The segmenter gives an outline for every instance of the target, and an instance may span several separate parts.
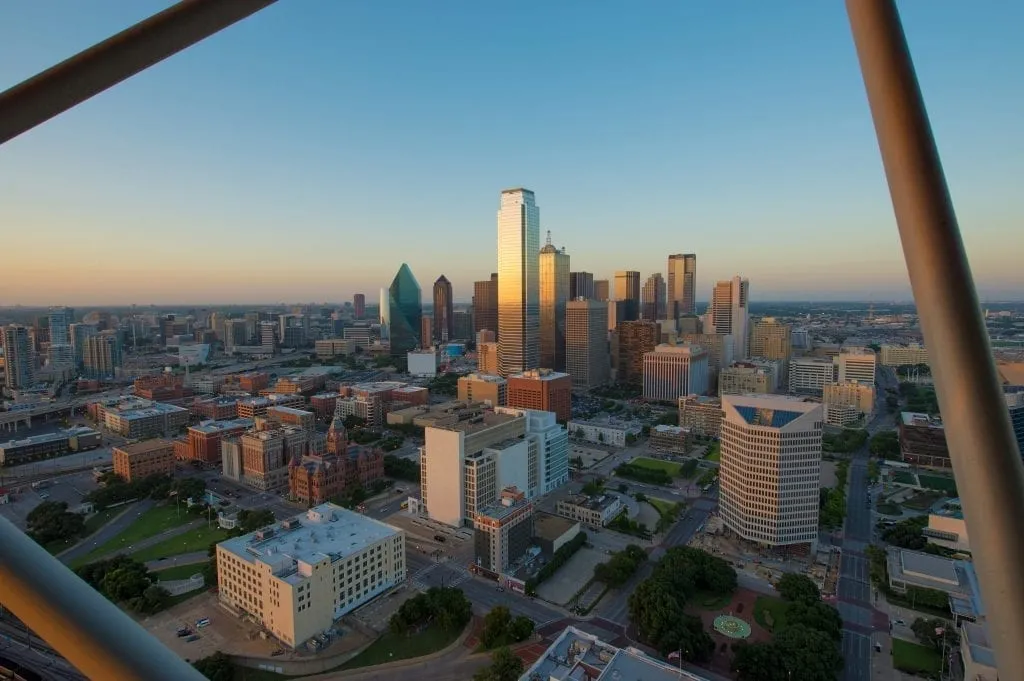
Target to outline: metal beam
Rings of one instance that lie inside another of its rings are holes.
[[[0,94],[0,145],[132,76],[272,4],[277,0],[184,0],[153,16],[5,91]]]
[[[1024,583],[1019,571],[1024,562],[1024,539],[1021,522],[1024,517],[1024,470],[993,361],[990,344],[947,185],[897,9],[893,0],[847,0],[846,4],[915,299],[934,377],[948,444],[977,568],[999,669],[1004,675],[1017,676],[1024,670]]]
[[[94,590],[53,556],[4,518],[0,519],[0,602],[89,678],[107,681],[202,681],[204,677],[180,657],[167,648],[115,605]]]

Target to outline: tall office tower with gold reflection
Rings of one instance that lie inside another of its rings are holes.
[[[562,249],[556,248],[551,242],[549,231],[546,244],[540,251],[539,262],[540,309],[540,366],[561,372],[565,370],[565,333],[566,305],[570,296],[570,256]]]
[[[539,266],[540,236],[539,211],[533,191],[522,188],[502,190],[497,218],[498,228],[498,355],[499,373],[504,376],[539,367],[540,307]]]
[[[681,316],[695,314],[696,254],[673,254],[668,256],[668,312],[670,318],[677,319]]]

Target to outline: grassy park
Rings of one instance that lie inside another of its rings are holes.
[[[940,673],[941,665],[941,654],[932,648],[900,639],[893,639],[892,644],[893,665],[896,669],[906,673],[929,676]]]
[[[784,627],[786,612],[790,604],[781,599],[769,596],[758,596],[755,602],[754,611],[754,620],[768,631],[776,630],[774,629]]]
[[[681,465],[670,461],[667,461],[645,457],[639,457],[632,460],[630,463],[635,466],[655,470],[662,470],[674,477],[679,477]]]
[[[456,640],[461,634],[462,630],[446,631],[436,624],[431,624],[421,631],[412,635],[385,633],[362,652],[340,668],[342,670],[361,668],[399,660],[420,657],[443,649]]]
[[[195,519],[195,516],[189,516],[183,508],[179,513],[175,506],[157,506],[145,512],[122,532],[73,562],[73,566],[88,564],[108,554],[125,548],[145,539],[156,536],[165,531],[179,526]],[[99,512],[97,516],[113,512],[104,523],[116,516],[124,508],[117,508]]]
[[[206,551],[211,543],[219,542],[227,539],[227,532],[217,526],[209,527],[203,525],[182,534],[167,539],[154,545],[131,554],[132,559],[142,562],[148,562],[191,552]]]
[[[950,496],[954,497],[958,496],[957,486],[955,480],[951,477],[927,474],[919,474],[918,479],[922,487],[943,492]]]

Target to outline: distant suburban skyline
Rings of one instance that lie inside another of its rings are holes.
[[[609,279],[617,269],[665,273],[669,253],[697,253],[697,300],[706,301],[715,281],[739,274],[751,280],[751,301],[908,300],[911,293],[843,3],[776,2],[690,3],[656,0],[634,5],[603,0],[527,1],[515,5],[309,0],[277,4],[0,147],[0,221],[4,235],[0,305],[96,305],[344,300],[361,291],[372,301],[406,261],[425,291],[441,273],[451,280],[457,302],[471,299],[473,282],[497,271],[496,216],[501,189],[522,185],[536,192],[541,231],[570,254],[572,267]],[[1024,55],[1017,28],[1024,23],[1024,4],[992,0],[983,11],[968,3],[899,3],[980,293],[984,299],[1024,299],[1024,196],[1017,185],[1024,171],[1024,133],[1016,120],[1024,104],[1018,69]],[[8,87],[173,3],[168,0],[8,0],[0,5],[0,90]]]

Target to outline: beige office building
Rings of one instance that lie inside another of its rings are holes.
[[[305,513],[249,534],[219,543],[216,550],[218,597],[221,603],[236,613],[248,615],[268,633],[287,647],[296,648],[332,627],[335,621],[372,599],[403,583],[406,577],[405,536],[401,530],[327,502],[310,509]]]
[[[539,336],[540,352],[539,367],[563,371],[565,367],[565,307],[570,295],[570,257],[564,249],[559,249],[552,245],[549,231],[546,245],[539,250],[539,313],[540,327]]]
[[[643,396],[645,400],[675,402],[682,396],[692,394],[704,394],[708,388],[708,353],[700,346],[688,345],[674,346],[660,343],[654,350],[643,354]]]
[[[873,385],[875,381],[876,365],[876,355],[870,348],[843,348],[834,360],[836,380],[840,382],[855,381]]]
[[[825,406],[826,420],[830,425],[837,425],[844,426],[864,415],[871,414],[874,408],[875,391],[873,383],[863,383],[856,381],[839,381],[824,385],[823,393],[823,402]]]
[[[756,393],[765,394],[773,392],[774,384],[772,373],[763,368],[747,362],[738,362],[722,370],[719,376],[719,395]]]
[[[792,330],[790,325],[778,322],[774,317],[764,317],[752,326],[750,342],[750,356],[781,361],[784,373],[788,370],[788,363],[792,355]]]
[[[720,373],[723,368],[731,365],[735,357],[733,336],[714,333],[688,333],[683,327],[683,323],[690,318],[683,318],[680,322],[681,329],[680,342],[692,345],[698,345],[704,348],[708,354],[709,378],[709,389],[712,393],[717,390]]]
[[[749,357],[749,312],[748,308],[749,298],[749,280],[736,276],[731,279],[717,282],[713,290],[708,319],[709,324],[705,324],[705,332],[733,335],[735,345],[734,350],[737,358],[742,359]]]
[[[901,345],[889,344],[881,345],[880,352],[880,360],[882,365],[887,366],[897,366],[927,364],[929,363],[928,350],[924,347],[918,344]]]
[[[813,554],[817,543],[823,419],[822,404],[798,397],[726,395],[722,397],[723,420],[721,425],[720,500],[721,516],[727,527],[745,539],[766,547],[780,547]]]
[[[507,380],[501,376],[475,373],[458,378],[458,400],[469,403],[485,403],[493,407],[507,405]]]
[[[690,430],[693,435],[718,438],[721,430],[722,412],[721,399],[717,397],[711,397],[696,395],[689,395],[679,398],[679,426]]]
[[[577,300],[566,303],[566,371],[571,377],[573,389],[590,389],[608,384],[610,380],[610,359],[608,339],[608,303],[592,300]]]
[[[497,375],[498,371],[498,344],[495,342],[485,342],[477,344],[477,369],[479,374]]]

